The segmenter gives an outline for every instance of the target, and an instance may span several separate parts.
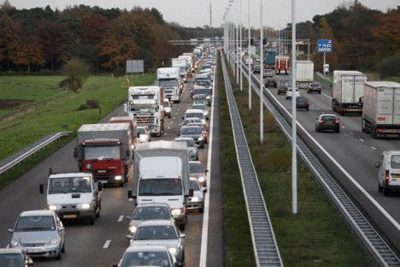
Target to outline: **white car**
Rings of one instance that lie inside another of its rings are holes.
[[[199,181],[194,177],[190,177],[190,182],[189,180],[190,187],[193,191],[193,196],[188,198],[188,202],[187,209],[190,210],[198,210],[201,214],[204,210],[204,193],[206,192],[206,188],[200,186]]]
[[[167,117],[171,118],[171,113],[172,109],[171,104],[168,98],[164,98],[164,108],[165,116],[169,116]]]
[[[112,267],[121,267],[144,266],[154,266],[171,267],[175,267],[182,266],[177,262],[175,262],[171,254],[168,249],[164,246],[154,246],[148,245],[150,246],[131,246],[126,249],[123,256],[118,264],[113,264]]]
[[[286,93],[286,99],[291,99],[292,97],[292,87],[289,87]],[[299,97],[300,95],[300,93],[297,87],[296,90],[296,97]]]
[[[147,126],[138,126],[137,129],[138,138],[137,139],[139,143],[143,143],[150,142],[151,140],[150,136],[150,132],[148,130]]]

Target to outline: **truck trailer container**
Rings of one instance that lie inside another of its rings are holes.
[[[310,83],[314,82],[314,63],[311,61],[305,60],[299,61],[301,60],[297,61],[296,62],[296,85],[299,89],[304,88],[302,89],[307,89]]]

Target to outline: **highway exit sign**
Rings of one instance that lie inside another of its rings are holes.
[[[326,39],[321,39],[317,41],[317,52],[322,53],[331,53],[332,51],[332,40]]]

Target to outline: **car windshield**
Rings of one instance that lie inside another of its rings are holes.
[[[194,147],[194,144],[193,139],[189,138],[191,139],[179,140],[179,139],[175,141],[184,142],[187,144],[187,147]]]
[[[201,128],[199,127],[183,127],[181,130],[181,134],[185,135],[188,134],[201,134],[202,132]]]
[[[200,112],[186,113],[186,118],[195,118],[204,119],[204,113],[199,111]]]
[[[193,104],[192,109],[199,109],[204,110],[207,108],[203,105],[194,105]]]
[[[138,228],[136,234],[135,232],[134,240],[159,240],[174,239],[178,239],[177,234],[173,226],[167,225],[158,225],[154,226],[143,226]]]
[[[171,267],[167,252],[165,251],[145,251],[144,247],[144,251],[136,252],[129,252],[125,253],[122,263],[122,267],[139,266],[150,266],[167,267]]]
[[[204,172],[203,167],[200,163],[189,163],[190,173],[199,173]]]
[[[334,116],[323,116],[322,115],[321,120],[326,121],[335,121],[336,119],[336,117]]]
[[[166,219],[170,219],[171,217],[168,208],[163,206],[155,206],[153,207],[137,207],[134,212],[132,218],[134,220],[143,220]]]
[[[137,133],[140,134],[146,134],[145,129],[143,128],[138,127],[137,129]]]
[[[54,178],[50,178],[49,181],[49,188],[48,190],[49,194],[70,193],[83,193],[92,192],[91,182],[91,178],[88,176],[84,177],[76,177]]]
[[[177,178],[163,178],[161,179],[140,179],[139,182],[139,195],[142,196],[157,196],[178,195],[182,195],[182,184],[181,179]]]
[[[164,101],[164,107],[170,107],[170,105],[169,101]]]
[[[203,89],[194,89],[194,94],[198,94],[209,95],[210,93],[210,89],[205,88]]]
[[[400,167],[400,155],[392,155],[391,158],[391,167],[397,169],[399,169]]]
[[[190,183],[190,189],[193,189],[195,191],[199,191],[200,189],[199,185],[197,181],[198,180],[191,180]]]
[[[206,100],[206,95],[202,94],[197,94],[193,96],[193,99],[196,100]]]
[[[159,86],[168,87],[174,87],[179,85],[179,83],[177,79],[160,79],[159,81],[158,79]]]
[[[118,146],[85,146],[84,151],[84,159],[87,160],[100,160],[115,159],[119,159],[121,158],[120,151],[120,147]]]
[[[24,266],[23,263],[22,256],[19,254],[10,253],[6,253],[4,254],[0,254],[0,266],[11,267],[16,266]]]
[[[185,119],[182,123],[182,125],[186,125],[190,123],[201,122],[201,119],[196,117],[192,118],[189,118]]]
[[[24,217],[19,217],[15,228],[15,232],[37,231],[46,231],[55,230],[55,225],[54,218],[51,216],[22,216]]]

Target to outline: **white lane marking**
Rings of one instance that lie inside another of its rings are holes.
[[[364,139],[360,139],[360,142],[364,142]]]
[[[371,148],[372,150],[376,150],[376,148],[372,146]]]
[[[111,242],[111,240],[107,240],[104,245],[103,248],[103,249],[107,249],[109,246]]]
[[[203,216],[203,227],[202,232],[201,245],[200,258],[199,267],[206,267],[207,257],[208,237],[209,215],[210,194],[210,190],[211,180],[210,182],[211,166],[212,149],[213,131],[214,110],[215,96],[217,94],[212,94],[211,115],[211,119],[209,127],[209,138],[208,142],[209,142],[207,166],[208,171],[207,174],[207,185],[208,189],[205,195],[204,209]],[[215,86],[215,82],[216,72],[214,72],[213,89],[214,92]]]
[[[332,97],[324,93],[322,93],[322,95],[330,99],[332,99]]]
[[[124,219],[124,215],[123,215],[119,216],[119,217],[117,221],[120,222]]]

